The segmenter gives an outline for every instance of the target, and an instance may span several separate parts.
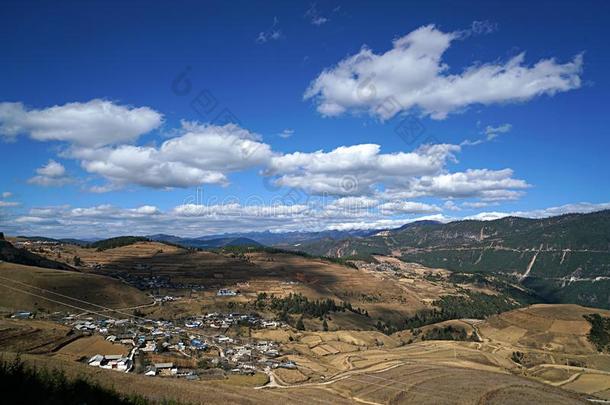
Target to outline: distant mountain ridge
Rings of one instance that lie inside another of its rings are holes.
[[[206,239],[190,238],[183,238],[171,235],[163,234],[157,234],[155,235],[149,235],[147,238],[154,241],[174,244],[185,247],[207,249],[222,248],[232,246],[237,246],[241,247],[246,246],[251,246],[255,247],[262,246],[259,242],[245,237],[227,237]]]
[[[302,232],[298,231],[290,232],[281,232],[277,233],[268,231],[258,232],[231,233],[208,235],[192,238],[185,238],[168,234],[158,234],[146,236],[151,240],[168,242],[191,247],[204,247],[216,245],[221,245],[228,246],[228,243],[235,246],[244,246],[250,244],[254,246],[264,245],[266,246],[285,247],[295,244],[323,239],[337,240],[355,236],[369,236],[379,231],[377,230],[356,230],[350,231],[328,230],[327,231],[311,232]]]

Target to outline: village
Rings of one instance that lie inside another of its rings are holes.
[[[220,369],[228,373],[251,374],[258,372],[266,372],[277,367],[292,369],[297,367],[295,363],[276,359],[281,355],[278,344],[272,341],[260,340],[228,333],[233,328],[244,326],[251,328],[284,328],[288,326],[276,321],[265,320],[254,315],[234,313],[210,313],[199,316],[190,317],[179,322],[165,321],[156,321],[137,317],[122,319],[81,318],[74,315],[65,316],[59,321],[84,334],[100,334],[108,341],[132,348],[127,356],[114,353],[98,353],[85,361],[91,366],[125,372],[133,372],[150,376],[180,377],[190,379],[198,379],[202,376],[214,374],[214,369]],[[197,365],[189,367],[183,366],[181,361],[152,361],[162,357],[192,360],[188,363]],[[23,317],[23,312],[17,315]]]

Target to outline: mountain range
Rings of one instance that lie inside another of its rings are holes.
[[[370,260],[374,255],[391,255],[407,262],[415,262],[430,267],[462,272],[480,272],[512,275],[547,299],[553,302],[567,302],[610,308],[610,210],[584,214],[569,214],[541,219],[508,217],[492,221],[465,220],[444,224],[429,221],[409,224],[397,229],[382,231],[367,237],[352,237],[339,240],[323,239],[302,244],[297,249],[313,255]]]

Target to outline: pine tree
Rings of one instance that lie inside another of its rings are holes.
[[[299,330],[305,330],[305,327],[303,321],[303,317],[301,316],[298,320],[296,324],[296,329]]]

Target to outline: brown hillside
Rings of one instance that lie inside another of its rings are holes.
[[[58,294],[110,308],[127,308],[147,304],[152,301],[142,292],[126,285],[114,279],[107,277],[70,271],[58,270],[27,266],[3,262],[5,263],[0,263],[0,307],[13,310],[40,310],[78,312],[78,310],[62,304],[63,303],[88,310],[98,311],[101,309],[73,299],[57,295]]]

